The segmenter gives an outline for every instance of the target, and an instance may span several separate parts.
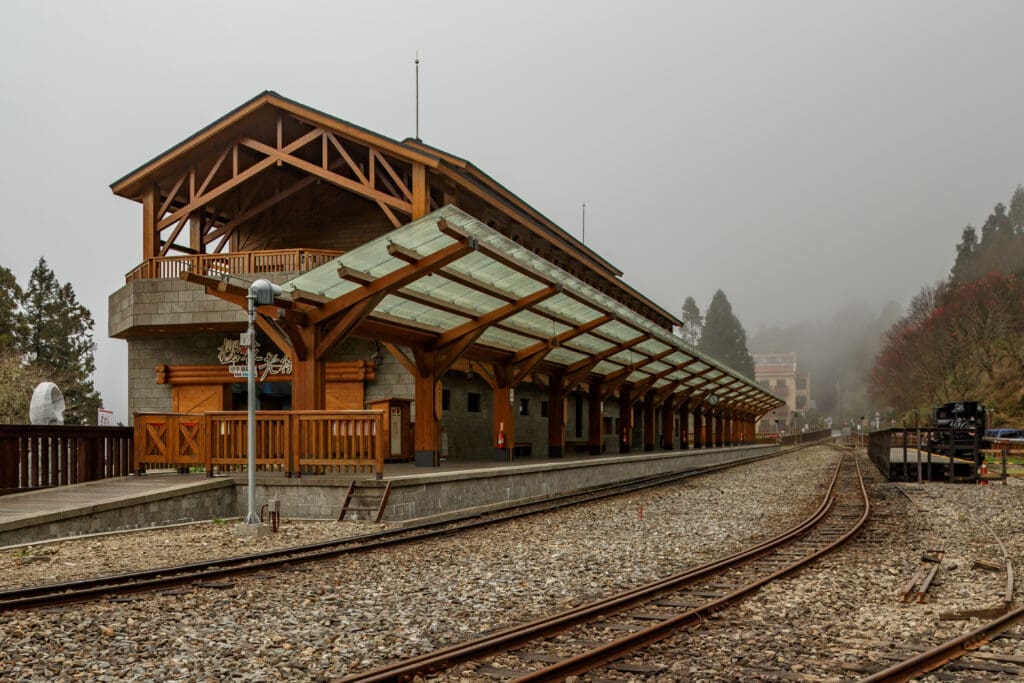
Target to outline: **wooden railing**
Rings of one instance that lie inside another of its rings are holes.
[[[382,411],[257,411],[256,416],[256,437],[255,460],[257,471],[283,473],[288,476],[307,474],[334,474],[365,472],[382,476],[385,451],[390,441]],[[248,441],[247,412],[209,412],[201,414],[138,414],[135,418],[135,449],[132,467],[137,471],[153,468],[201,468],[209,473],[239,471],[247,469]]]
[[[340,255],[341,251],[302,249],[282,249],[275,250],[236,252],[221,254],[204,254],[181,256],[148,258],[126,275],[126,282],[142,279],[176,278],[186,270],[204,275],[229,275],[280,272],[305,272],[324,264]]]
[[[131,471],[133,429],[128,427],[97,427],[62,425],[49,426],[27,425],[0,425],[0,492],[10,493],[38,488],[61,486],[114,477],[127,476]]]

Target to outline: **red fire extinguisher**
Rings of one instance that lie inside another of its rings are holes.
[[[503,425],[503,423],[500,423],[498,436],[497,443],[497,447],[502,450],[505,446],[505,435]]]

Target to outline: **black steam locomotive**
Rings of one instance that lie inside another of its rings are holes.
[[[933,430],[930,437],[932,452],[959,458],[974,459],[978,449],[985,447],[982,442],[986,427],[986,413],[984,405],[974,401],[960,401],[936,407],[933,411]]]

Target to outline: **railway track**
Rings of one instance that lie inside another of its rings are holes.
[[[639,479],[620,484],[589,488],[527,505],[517,505],[484,514],[477,513],[358,536],[241,556],[51,584],[21,587],[0,591],[0,612],[84,601],[133,592],[164,589],[183,584],[219,587],[218,581],[231,576],[261,572],[297,564],[326,560],[342,555],[445,536],[485,526],[545,513],[588,502],[625,494],[648,488],[673,484],[690,478],[786,454],[816,444],[804,444],[739,462],[711,466],[684,472]]]
[[[971,610],[975,616],[990,617],[986,622],[966,633],[919,652],[906,652],[889,666],[861,680],[861,683],[888,683],[908,681],[918,676],[940,670],[949,675],[963,673],[972,678],[984,673],[992,676],[994,680],[1021,680],[1024,676],[1024,633],[1020,632],[1024,620],[1024,608],[1012,609],[1015,586],[1013,564],[1002,541],[982,519],[977,523],[988,530],[1001,551],[1006,580],[1002,604],[993,608]],[[916,507],[918,502],[904,492]]]
[[[657,675],[660,668],[633,654],[684,629],[698,628],[702,618],[723,609],[766,584],[799,569],[845,542],[863,526],[870,514],[870,502],[856,457],[845,454],[818,509],[811,516],[785,533],[729,557],[578,608],[368,672],[352,675],[338,680],[369,682],[405,681],[447,670],[459,676],[473,671],[474,676],[519,681],[556,681],[585,674],[599,680],[624,674]]]

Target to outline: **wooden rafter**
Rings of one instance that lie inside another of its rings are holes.
[[[360,288],[333,300],[310,313],[311,322],[324,321],[346,310],[359,301],[372,297],[381,292],[386,293],[400,288],[472,252],[476,247],[476,241],[471,239],[464,242],[460,242],[451,245],[402,268],[379,278]]]
[[[602,400],[604,400],[613,394],[621,385],[625,383],[634,370],[634,366],[625,366],[606,376],[600,383],[600,395]]]
[[[549,286],[537,291],[514,302],[507,304],[441,334],[434,343],[434,348],[441,348],[458,342],[466,337],[474,335],[478,336],[489,327],[496,324],[517,313],[559,293],[561,288],[557,286]]]
[[[591,371],[600,362],[616,354],[631,348],[650,339],[650,335],[646,333],[632,339],[609,348],[566,367],[564,373],[565,381],[567,386],[574,384]]]
[[[327,170],[328,163],[326,142],[328,139],[345,161],[349,168],[359,181],[367,188],[376,189],[371,181],[362,171],[352,158],[346,149],[333,133],[327,132],[322,150],[323,157],[322,162],[322,167]],[[389,206],[381,198],[373,198],[395,228],[399,228],[402,224],[397,218]],[[411,204],[411,195],[409,199]]]
[[[287,149],[278,149],[254,139],[250,138],[241,138],[240,144],[266,155],[264,161],[281,162],[318,177],[325,181],[373,200],[382,202],[387,205],[411,216],[413,207],[410,203],[378,190],[358,181],[320,167],[293,154],[299,148]],[[314,140],[322,131],[314,130],[318,135],[313,135]]]
[[[274,152],[274,156],[269,155],[226,181],[210,189],[204,194],[195,196],[185,205],[157,222],[156,229],[160,230],[176,222],[181,218],[222,196],[229,191],[234,189],[244,182],[276,164],[278,160],[277,155],[289,157],[294,152],[316,139],[322,133],[318,129],[308,132],[279,150],[269,148]]]

